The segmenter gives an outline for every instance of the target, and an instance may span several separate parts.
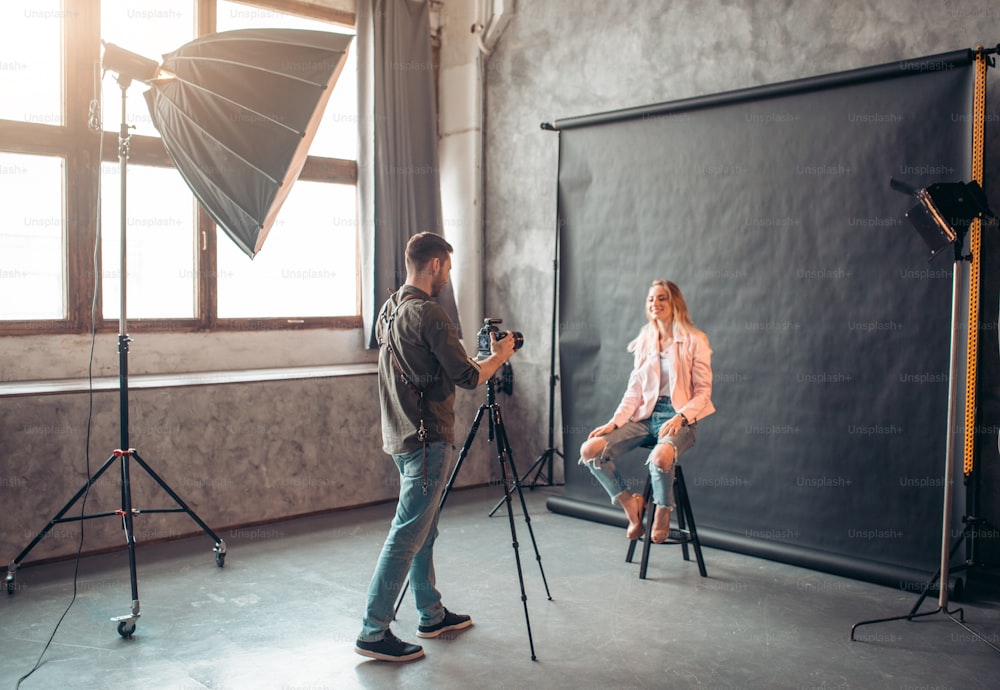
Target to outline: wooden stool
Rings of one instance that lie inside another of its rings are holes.
[[[675,468],[675,479],[673,488],[678,529],[670,528],[670,534],[665,544],[681,544],[684,561],[690,561],[688,544],[692,545],[701,576],[707,578],[707,573],[681,466],[677,461]],[[655,509],[652,497],[652,488],[651,479],[647,476],[643,493],[646,514],[646,521],[639,575],[640,579],[646,579]],[[631,563],[634,555],[637,540],[630,540],[625,561]],[[644,517],[641,513],[640,520]]]

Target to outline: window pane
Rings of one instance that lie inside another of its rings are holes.
[[[0,61],[0,118],[56,125],[62,125],[62,55],[61,38],[64,13],[61,0],[5,0],[0,6],[0,43],[2,54]]]
[[[101,39],[158,62],[162,61],[163,54],[171,52],[194,39],[196,34],[195,0],[144,0],[140,3],[133,0],[101,0]],[[134,134],[159,136],[153,124],[143,94],[149,87],[137,81],[126,91],[126,123],[135,126]],[[107,131],[118,131],[121,123],[121,89],[112,72],[104,76],[102,87],[103,128]]]
[[[222,318],[345,316],[357,315],[357,232],[355,186],[327,184],[299,180],[292,189],[260,252],[252,261],[220,230],[218,240],[218,315]]]
[[[126,239],[127,253],[127,317],[132,318],[193,318],[196,313],[196,266],[195,209],[193,197],[183,179],[174,169],[129,165],[127,169]],[[120,222],[121,214],[119,165],[106,162],[102,167],[102,242],[103,316],[115,320],[120,314]]]
[[[309,151],[310,155],[356,160],[357,156],[358,125],[355,47],[352,40],[347,59],[324,112],[324,116]],[[354,35],[354,30],[342,26],[224,0],[219,0],[217,12],[217,30],[223,31],[247,28],[290,28],[328,31]]]
[[[65,319],[64,295],[63,204],[63,158],[0,153],[0,319]]]

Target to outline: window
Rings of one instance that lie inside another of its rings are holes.
[[[5,56],[0,63],[0,197],[0,334],[89,332],[96,271],[99,281],[96,329],[114,331],[121,309],[121,181],[118,152],[122,91],[113,74],[99,75],[101,39],[154,60],[198,36],[215,31],[261,27],[305,28],[351,33],[352,15],[294,0],[246,3],[221,0],[8,0],[0,5],[0,30]],[[146,107],[143,84],[133,83],[126,90],[126,123],[131,134],[126,179],[126,308],[132,329],[207,330],[360,326],[356,191],[357,112],[353,45],[303,169],[257,257],[252,262],[202,211],[166,153]],[[93,101],[101,93],[101,134],[92,125]]]
[[[197,273],[195,210],[192,195],[181,176],[173,169],[134,165],[127,165],[127,203],[124,209],[128,231],[126,236],[127,314],[130,318],[195,318],[197,309],[195,288]],[[121,238],[120,173],[118,164],[104,163],[102,179],[102,218],[101,239],[103,316],[109,319],[118,319],[120,314],[121,258]]]
[[[55,125],[62,125],[62,80],[61,41],[64,14],[61,0],[36,0],[32,2],[13,2],[9,0],[0,6],[0,40],[3,46],[3,56],[0,60],[0,93],[4,94],[0,102],[0,119]]]
[[[4,219],[0,235],[0,305],[9,318],[29,320],[44,319],[62,319],[65,315],[64,291],[62,187],[64,160],[58,157],[10,154],[0,153],[0,211]]]
[[[346,185],[333,185],[301,180],[293,188],[265,242],[264,248],[252,262],[231,242],[219,242],[218,251],[219,318],[288,317],[310,317],[323,316],[332,309],[337,313],[354,313],[358,298],[356,286],[357,264],[357,231],[355,187]],[[343,210],[343,215],[316,216],[315,209],[330,207]]]
[[[354,186],[299,180],[292,189],[260,252],[252,262],[233,244],[221,236],[218,240],[218,317],[223,318],[312,317],[358,313],[357,246],[357,207]],[[354,51],[350,51],[310,150],[311,154],[357,160],[357,135],[356,69]],[[329,24],[289,14],[226,0],[219,0],[217,10],[217,30],[222,31],[250,28],[292,28],[330,31]]]

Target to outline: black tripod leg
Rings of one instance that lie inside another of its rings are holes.
[[[543,453],[522,476],[520,481],[523,486],[533,472],[536,473],[534,477],[528,484],[529,488],[533,489],[539,484],[539,480],[548,465],[549,472],[543,485],[548,486],[554,486],[551,475],[552,459],[554,455],[564,456],[557,450],[550,448]],[[503,498],[495,504],[489,513],[489,517],[493,517],[496,512],[504,503]],[[513,491],[513,486],[507,492]]]
[[[33,549],[51,530],[57,524],[64,521],[63,517],[97,480],[114,462],[118,456],[112,454],[97,471],[86,482],[80,489],[67,503],[47,524],[38,534],[15,558],[9,566],[6,578],[6,583],[8,594],[13,594],[15,590],[14,584],[16,572],[23,561]]]
[[[928,595],[934,583],[940,579],[941,571],[940,566],[926,583],[916,603],[908,614],[878,619],[861,621],[852,626],[850,636],[851,641],[855,640],[855,632],[857,628],[866,625],[903,620],[912,621],[913,619],[943,613],[951,618],[964,627],[964,611],[960,608],[952,612],[939,606],[933,611],[918,613],[920,607]],[[964,538],[964,533],[949,552],[949,556],[953,556]],[[939,587],[947,587],[947,581],[939,583]],[[952,614],[957,613],[959,618],[955,619]],[[970,631],[979,638],[978,633]],[[1000,650],[994,647],[998,652]],[[949,570],[949,574],[953,571]]]
[[[487,408],[487,405],[481,405],[471,426],[470,431],[460,451],[459,455],[440,500],[437,509],[439,513],[442,511],[448,496],[456,480],[462,465],[466,457],[477,432],[484,414]],[[408,589],[409,582],[408,577],[401,590],[394,609],[394,614],[398,614],[400,607]]]
[[[531,629],[521,562],[519,552],[519,546],[514,518],[510,491],[506,491],[503,500],[507,508],[507,513],[521,594],[532,660],[536,660]],[[510,458],[506,453],[505,438],[499,418],[499,410],[497,410],[496,432],[496,440],[498,448],[498,461],[500,466],[502,482],[506,490],[508,483],[507,464],[504,457]],[[516,473],[512,465],[511,474],[518,489],[521,488]]]
[[[506,491],[508,503],[511,492],[516,490],[519,498],[525,521],[527,527],[548,599],[552,600],[542,564],[541,558],[531,524],[531,520],[524,497],[521,483],[517,476],[517,472],[513,456],[502,420],[499,408],[497,408],[495,426],[498,444],[502,444],[503,452],[511,469],[511,475],[514,480],[514,486]],[[506,488],[506,477],[504,482]]]
[[[522,486],[526,484],[530,488],[534,488],[542,477],[545,473],[544,483],[549,486],[552,482],[551,477],[545,474],[547,466],[553,454],[553,449],[548,449],[536,459],[536,460],[525,472],[521,479]],[[534,476],[529,483],[525,481],[534,473]]]
[[[925,600],[929,595],[930,591],[933,586],[939,579],[941,575],[940,565],[933,575],[925,584],[918,599],[910,612],[911,617],[916,614]],[[949,560],[955,554],[960,547],[964,539],[965,533],[963,533],[953,546],[949,554]],[[941,582],[939,586],[947,587],[947,582]]]
[[[226,547],[224,542],[171,488],[140,456],[133,448],[131,455],[141,467],[170,497],[185,513],[189,515],[202,530],[215,541],[216,562],[221,567],[223,566],[226,552]]]

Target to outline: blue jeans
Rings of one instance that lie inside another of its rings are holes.
[[[674,462],[668,471],[663,471],[650,461],[651,454],[646,461],[651,479],[653,499],[658,506],[674,508],[673,485],[677,459],[695,443],[695,424],[682,426],[677,435],[660,438],[658,433],[663,424],[677,415],[668,396],[659,398],[650,417],[640,422],[631,421],[604,436],[606,447],[596,458],[588,462],[581,458],[580,463],[586,465],[614,502],[615,497],[629,488],[614,463],[614,458],[643,445],[670,444],[675,449]]]
[[[413,593],[421,625],[433,625],[441,621],[445,616],[440,594],[436,588],[433,561],[433,548],[438,532],[438,507],[446,482],[444,472],[449,462],[451,445],[442,441],[428,444],[426,448],[426,466],[427,492],[423,491],[424,471],[424,449],[405,455],[392,456],[400,472],[401,484],[397,508],[368,589],[366,611],[359,640],[372,642],[381,640],[394,617],[395,603],[408,573],[409,586]]]

